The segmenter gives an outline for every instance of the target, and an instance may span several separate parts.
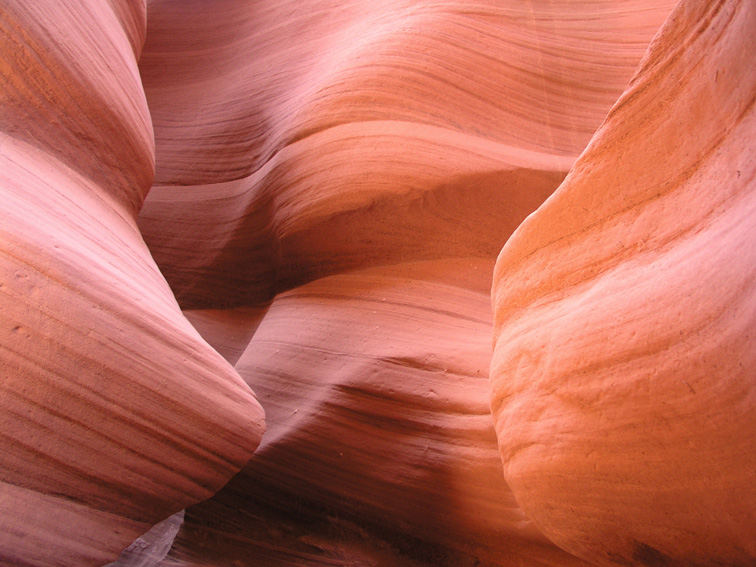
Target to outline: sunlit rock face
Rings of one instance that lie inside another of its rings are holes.
[[[558,191],[516,231],[500,254],[494,279],[496,347],[492,365],[492,407],[507,481],[525,512],[548,537],[568,551],[599,565],[753,565],[756,561],[756,451],[756,424],[754,379],[756,308],[756,163],[754,159],[756,75],[756,8],[752,2],[682,2],[656,37],[640,69]]]
[[[184,308],[246,305],[271,299],[276,292],[327,275],[365,267],[450,257],[494,257],[523,216],[533,210],[557,185],[627,83],[672,2],[631,1],[594,3],[513,1],[433,2],[419,0],[274,2],[222,0],[213,3],[158,0],[149,4],[149,35],[139,64],[156,134],[157,170],[155,183],[139,222],[152,252]]]
[[[0,523],[0,565],[103,565],[151,525],[179,509],[211,496],[249,459],[263,432],[263,412],[250,390],[234,370],[187,322],[141,237],[135,218],[155,174],[153,132],[136,62],[145,36],[145,9],[141,4],[90,2],[4,2],[0,10],[0,204]]]
[[[148,33],[140,69],[156,135],[156,180],[138,219],[146,241],[191,322],[255,390],[266,411],[268,428],[258,451],[240,475],[210,501],[190,510],[167,561],[190,565],[324,565],[585,565],[549,542],[523,512],[503,478],[489,406],[491,335],[490,285],[494,259],[513,230],[555,190],[630,79],[651,38],[668,14],[671,3],[435,2],[159,2],[148,5]]]
[[[0,565],[100,565],[194,567],[322,565],[543,567],[752,565],[755,561],[753,346],[754,308],[754,118],[756,14],[752,3],[657,0],[304,1],[193,0],[36,2],[7,0],[0,7],[0,371]]]

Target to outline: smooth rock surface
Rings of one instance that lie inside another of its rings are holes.
[[[637,74],[558,191],[515,232],[498,259],[494,281],[496,347],[492,367],[492,406],[506,478],[523,510],[549,538],[568,551],[600,565],[743,566],[756,564],[756,389],[754,384],[756,305],[756,163],[754,159],[756,78],[756,8],[752,2],[681,2],[654,41]]]
[[[450,259],[374,268],[323,278],[277,295],[235,367],[254,388],[266,410],[268,429],[253,460],[213,500],[187,511],[187,521],[169,558],[203,565],[252,564],[265,558],[266,564],[469,565],[507,565],[526,558],[531,565],[583,565],[547,542],[522,514],[502,478],[487,400],[490,351],[490,309],[487,283],[492,260]]]
[[[145,5],[94,0],[87,2],[4,2],[0,11],[0,95],[0,381],[0,565],[101,565],[111,560],[138,535],[169,514],[211,496],[249,459],[263,433],[263,412],[247,385],[221,356],[206,344],[184,317],[142,239],[134,218],[153,179],[154,149],[151,124],[136,63],[145,32]]]
[[[165,565],[448,565],[583,565],[547,541],[521,511],[503,479],[489,412],[487,371],[490,361],[490,280],[494,259],[511,232],[557,187],[631,77],[651,37],[667,15],[671,3],[479,2],[308,2],[253,3],[225,1],[212,4],[162,1],[150,3],[148,36],[140,66],[156,134],[157,175],[138,221],[152,252],[190,320],[232,362],[266,407],[268,430],[257,453],[240,475],[210,501],[191,509]]]
[[[278,0],[77,0],[66,3],[6,0],[0,13],[0,565],[101,565],[112,562],[169,567],[370,565],[410,567],[722,566],[756,563],[754,361],[756,235],[754,187],[756,8],[745,0],[698,2],[676,0],[386,0]],[[157,523],[186,507],[185,522]]]
[[[621,2],[448,2],[396,0],[378,3],[327,0],[266,2],[226,0],[211,3],[161,0],[149,4],[149,33],[139,65],[156,134],[157,178],[140,218],[140,229],[183,308],[232,307],[269,301],[278,291],[327,275],[364,267],[455,256],[494,257],[524,214],[534,209],[558,184],[627,83],[647,45],[673,3],[636,0]]]

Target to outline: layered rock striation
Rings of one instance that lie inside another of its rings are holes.
[[[103,565],[125,550],[118,566],[370,565],[423,566],[748,565],[754,561],[753,360],[754,191],[754,8],[747,1],[690,2],[627,0],[621,2],[392,0],[385,2],[195,0],[11,2],[0,5],[0,194],[0,563],[11,565]]]
[[[496,254],[517,225],[557,187],[625,85],[670,5],[634,2],[607,5],[397,2],[380,4],[311,2],[305,12],[286,2],[257,5],[228,1],[206,6],[163,1],[150,4],[150,30],[140,66],[156,134],[157,174],[139,220],[145,239],[191,321],[227,356],[258,394],[267,412],[268,430],[254,459],[218,496],[190,511],[171,555],[172,560],[207,565],[246,561],[250,553],[270,564],[489,564],[576,565],[581,563],[550,544],[522,513],[503,480],[489,413],[487,370],[490,362],[490,275]]]
[[[756,240],[754,162],[756,75],[753,64],[756,11],[750,2],[681,3],[654,40],[635,77],[557,192],[519,227],[500,254],[494,278],[496,346],[492,367],[492,406],[506,477],[522,507],[548,537],[565,549],[600,565],[752,565],[756,557],[754,481],[756,476],[754,397]]]
[[[142,4],[93,2],[4,2],[0,11],[2,65],[0,69],[0,302],[0,562],[4,565],[103,565],[157,520],[212,495],[249,459],[263,432],[263,410],[233,368],[199,336],[186,320],[142,239],[135,218],[154,176],[153,130],[136,63],[145,33],[145,8]]]

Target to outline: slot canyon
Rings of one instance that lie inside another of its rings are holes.
[[[0,565],[26,567],[347,567],[750,567],[756,559],[756,2],[740,0],[0,0]]]

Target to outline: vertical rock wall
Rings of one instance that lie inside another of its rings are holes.
[[[756,11],[752,3],[737,2],[681,3],[653,42],[637,74],[558,191],[517,230],[500,254],[494,279],[496,349],[492,365],[492,405],[506,478],[527,514],[559,546],[598,564],[669,565],[751,565],[756,559],[754,482],[756,478],[754,391],[754,324],[756,320],[756,194],[754,153],[756,77],[754,66]]]
[[[346,2],[274,3],[218,2],[213,4],[161,1],[150,4],[150,31],[140,66],[156,132],[157,177],[139,220],[147,242],[190,319],[231,359],[265,405],[269,428],[257,454],[239,477],[208,503],[189,511],[171,560],[213,565],[257,559],[272,564],[485,564],[577,565],[581,563],[551,545],[522,513],[502,479],[489,413],[487,372],[490,356],[490,275],[496,254],[517,225],[556,188],[632,75],[650,39],[667,14],[669,3],[469,2]]]
[[[263,411],[234,369],[202,340],[183,315],[143,241],[135,218],[153,179],[154,149],[152,128],[136,62],[145,33],[145,5],[94,1],[88,2],[4,2],[0,10],[0,96],[0,418],[0,563],[4,565],[103,565],[152,524],[185,506],[211,496],[250,456],[263,432]]]
[[[189,507],[164,566],[333,565],[449,566],[750,565],[754,560],[753,296],[754,281],[754,120],[756,9],[747,1],[691,2],[655,1],[289,1],[193,0],[34,2],[7,0],[0,3],[0,557],[2,565],[103,565],[159,520]],[[153,531],[162,558],[171,535]],[[137,552],[148,536],[131,545],[132,561],[147,560]]]

